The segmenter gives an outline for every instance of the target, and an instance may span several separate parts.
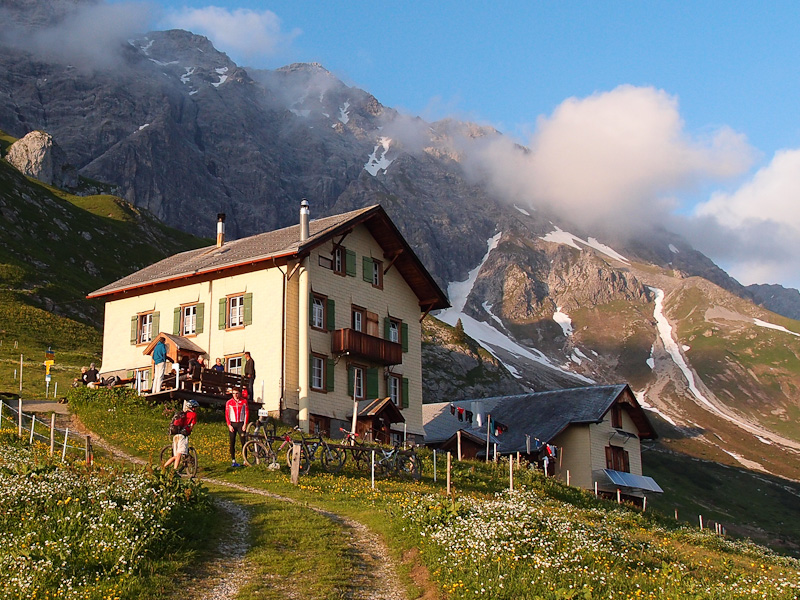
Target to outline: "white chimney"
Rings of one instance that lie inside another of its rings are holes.
[[[216,245],[218,249],[224,244],[225,232],[224,224],[225,220],[225,213],[219,213],[217,216],[217,241]]]
[[[308,200],[304,198],[301,202],[300,219],[300,241],[302,242],[307,240],[309,235],[309,205]]]

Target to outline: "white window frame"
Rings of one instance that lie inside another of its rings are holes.
[[[326,387],[325,384],[326,380],[325,365],[326,359],[315,355],[312,355],[311,364],[311,389],[318,391],[325,391]]]
[[[243,354],[238,356],[231,356],[226,358],[226,371],[230,373],[241,375],[243,366]]]
[[[311,327],[318,329],[325,329],[325,306],[326,300],[318,296],[314,295],[312,301],[312,320]]]
[[[333,257],[333,272],[340,274],[345,274],[345,250],[342,246],[338,246],[334,248]]]
[[[401,324],[397,320],[391,319],[389,323],[389,341],[397,343],[401,343]]]
[[[151,370],[148,366],[148,368],[137,369],[134,376],[136,389],[140,392],[151,389],[152,388],[151,377]]]
[[[379,288],[383,288],[382,273],[382,261],[372,260],[372,283],[373,287]]]
[[[193,304],[182,307],[181,312],[181,335],[185,336],[190,335],[196,335],[197,331],[197,304]]]
[[[148,343],[152,341],[153,337],[153,321],[154,313],[150,312],[139,316],[139,329],[138,333],[139,337],[139,343]]]
[[[401,378],[389,373],[387,381],[387,393],[392,402],[399,407],[402,405],[402,382]]]
[[[365,399],[365,383],[364,379],[365,375],[365,371],[363,367],[357,366],[353,366],[353,386],[355,398],[361,400]]]
[[[231,328],[240,327],[244,326],[244,295],[230,296],[228,302],[228,327]]]

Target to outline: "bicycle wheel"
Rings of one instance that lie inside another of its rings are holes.
[[[346,461],[346,452],[340,448],[325,445],[321,449],[321,458],[323,466],[327,472],[335,473],[340,472]]]
[[[168,445],[163,447],[160,452],[160,462],[159,464],[162,468],[166,462],[172,457],[172,446]]]
[[[183,472],[191,478],[193,478],[196,476],[198,469],[198,458],[197,453],[194,447],[190,447],[187,454],[183,456]]]
[[[421,478],[421,467],[419,459],[416,455],[403,455],[398,457],[396,465],[398,474],[403,477],[409,477],[418,480]]]
[[[300,455],[300,474],[302,475],[308,473],[310,466],[310,461],[304,447],[301,446]],[[292,463],[293,451],[293,447],[290,446],[287,451],[286,460],[287,465],[291,470]]]
[[[272,464],[275,460],[275,456],[270,447],[259,440],[250,440],[244,444],[242,451],[245,465],[249,466],[253,466],[257,464]]]

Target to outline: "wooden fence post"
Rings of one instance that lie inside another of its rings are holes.
[[[375,487],[375,450],[371,450],[371,488],[374,489]]]
[[[91,466],[92,462],[92,452],[91,439],[89,435],[85,435],[85,461],[87,466]]]
[[[435,448],[433,451],[433,481],[436,482],[437,480],[437,451]]]
[[[301,447],[299,443],[294,443],[292,450],[291,478],[292,484],[297,485],[299,484],[300,458],[301,451]]]
[[[29,445],[32,444],[34,436],[34,428],[36,420],[35,414],[33,412],[31,415],[31,425],[29,441]]]
[[[68,441],[69,430],[68,426],[65,431],[64,438],[64,440],[62,450],[62,462],[64,462],[67,445]]]
[[[54,453],[55,437],[55,413],[51,413],[50,434],[50,450],[49,455],[52,457]]]
[[[21,396],[18,400],[18,437],[22,438],[22,422],[23,418],[22,405],[22,401]]]
[[[513,469],[514,463],[513,456],[509,455],[509,491],[513,492],[514,488],[513,481]]]
[[[447,465],[446,492],[449,497],[451,490],[451,452],[447,452]]]
[[[457,432],[457,454],[459,463],[462,459],[462,455],[461,436],[461,431],[460,428]]]
[[[643,501],[643,512],[646,512],[647,502],[647,498],[648,497],[644,496]]]
[[[701,531],[702,531],[704,527],[703,526],[703,519],[702,515],[699,515],[699,526]]]
[[[570,479],[571,481],[570,475],[570,471],[569,468],[566,472],[566,480],[567,486],[570,486]]]

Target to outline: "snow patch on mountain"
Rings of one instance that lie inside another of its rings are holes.
[[[339,109],[339,121],[346,125],[350,119],[349,114],[350,102],[346,100],[343,105]]]
[[[515,209],[521,213],[526,216],[530,216],[530,213],[524,209],[519,207],[515,204],[516,205],[513,205]]]
[[[561,309],[561,307],[557,307],[556,311],[553,315],[553,319],[561,328],[565,337],[570,337],[573,333],[573,329],[570,317],[565,313]]]
[[[215,68],[216,73],[221,76],[220,77],[219,81],[211,84],[215,87],[218,87],[224,83],[228,78],[227,71],[228,73],[228,67]]]
[[[680,252],[679,251],[673,244],[669,244],[669,250],[674,253],[676,254]]]
[[[389,150],[392,140],[386,137],[380,137],[378,142],[364,167],[365,170],[373,176],[375,176],[382,170],[385,172],[393,161],[387,158],[387,153]],[[378,157],[379,149],[382,149],[379,156]]]
[[[617,252],[608,246],[591,237],[585,240],[568,232],[561,230],[558,226],[554,226],[555,230],[541,237],[542,240],[546,241],[570,246],[579,250],[583,250],[588,246],[607,256],[615,260],[626,263],[630,262],[627,258]]]
[[[185,67],[185,72],[180,78],[181,82],[185,84],[189,84],[191,75],[195,72],[195,67]]]
[[[777,325],[754,318],[753,320],[754,324],[758,326],[775,330],[791,334],[792,335],[800,337],[800,333],[797,333],[787,329],[785,327]]]
[[[451,308],[441,311],[436,317],[454,327],[460,318],[465,332],[479,343],[509,370],[514,377],[521,378],[518,370],[501,359],[497,350],[501,349],[516,357],[526,359],[566,374],[574,378],[589,384],[595,383],[593,380],[563,368],[551,362],[549,358],[536,349],[528,348],[519,344],[505,335],[489,323],[475,319],[464,312],[464,308],[480,271],[491,253],[499,243],[502,233],[501,231],[487,241],[487,252],[477,266],[469,272],[467,278],[460,282],[451,282],[448,286],[448,294],[451,304]]]
[[[634,395],[642,408],[651,412],[659,416],[674,427],[678,427],[677,423],[670,417],[666,414],[655,407],[649,404],[646,400],[646,395],[644,391],[634,391]]]

